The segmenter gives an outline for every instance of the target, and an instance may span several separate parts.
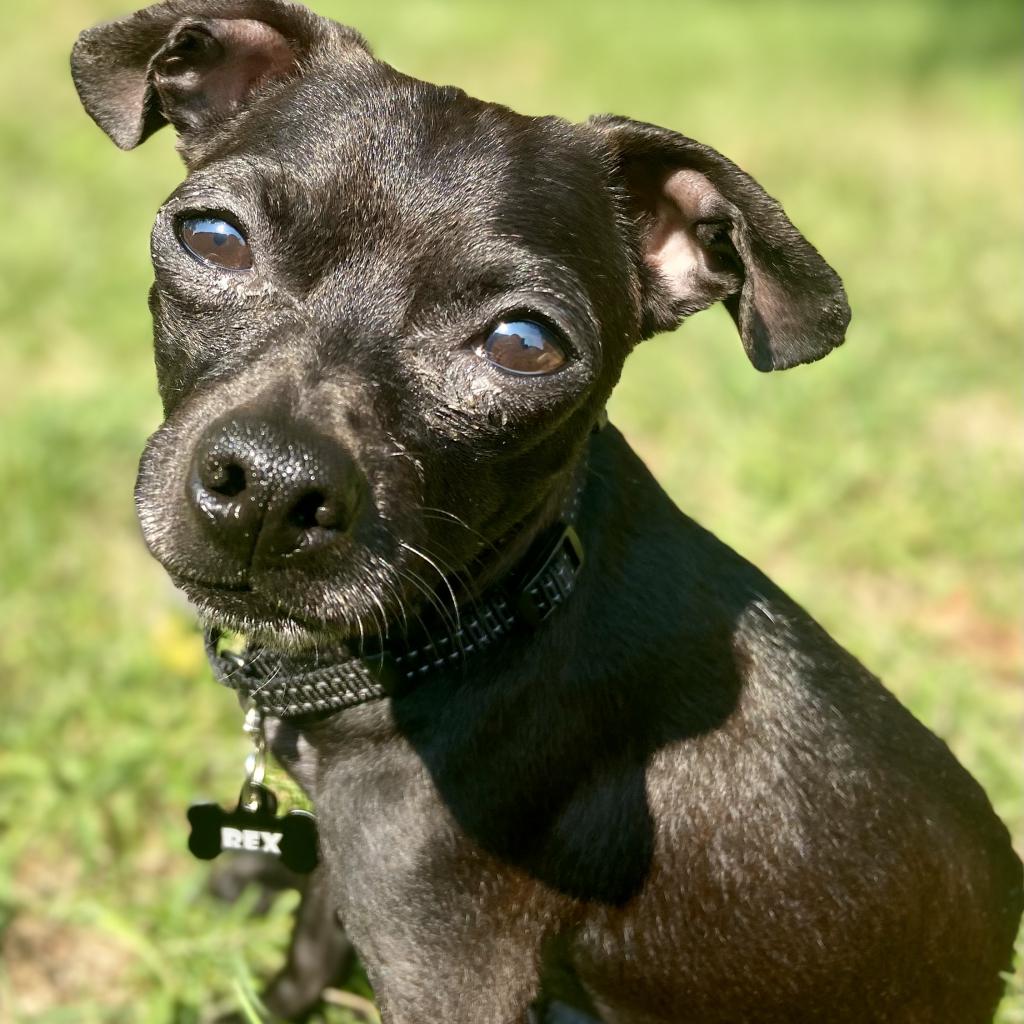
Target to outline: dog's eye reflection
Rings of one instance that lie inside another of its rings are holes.
[[[252,269],[252,253],[247,240],[241,231],[225,220],[208,217],[190,217],[180,223],[178,231],[181,242],[190,253],[201,261],[219,268],[238,271]]]
[[[533,321],[523,320],[498,323],[476,350],[477,354],[507,372],[522,375],[538,375],[551,373],[565,365],[566,357],[562,348],[552,336],[552,330]]]

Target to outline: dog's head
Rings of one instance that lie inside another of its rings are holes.
[[[841,342],[850,316],[839,278],[756,183],[718,152],[673,132],[613,116],[580,124],[525,115],[405,76],[373,57],[358,33],[282,0],[172,0],[81,34],[71,59],[74,79],[87,111],[119,146],[131,149],[167,122],[174,126],[189,174],[158,214],[152,239],[156,361],[166,420],[149,441],[140,470],[136,500],[147,544],[204,614],[245,631],[302,640],[395,619],[402,603],[432,601],[445,575],[510,556],[556,509],[571,470],[633,344],[720,300],[729,308],[753,365],[768,371],[818,359]]]

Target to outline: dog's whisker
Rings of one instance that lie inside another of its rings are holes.
[[[403,632],[408,632],[409,624],[405,606],[401,596],[400,592],[387,577],[387,573],[392,570],[390,566],[383,566],[384,571],[380,580],[381,586],[386,589],[392,600],[396,606],[402,620]]]
[[[404,569],[396,568],[396,573],[402,578],[408,581],[425,596],[429,604],[437,613],[447,631],[454,636],[458,630],[458,625],[452,618],[443,604],[439,601],[435,592],[422,578],[411,569]],[[422,626],[422,618],[417,615],[417,619]]]
[[[481,532],[467,523],[461,518],[455,514],[442,508],[430,506],[425,506],[420,510],[426,519],[440,519],[450,521],[466,530],[470,535],[479,540],[487,547],[494,551],[498,550],[495,544]]]
[[[358,612],[354,612],[355,621],[357,626],[360,641],[359,646],[361,650],[365,647],[365,634],[361,616]]]
[[[455,632],[458,633],[461,628],[461,617],[457,599],[447,575],[434,559],[416,547],[404,541],[400,541],[400,546],[411,553],[421,558],[437,572],[443,582],[452,603],[455,625]]]
[[[378,609],[380,613],[381,630],[380,635],[383,640],[387,640],[389,636],[389,629],[388,618],[383,604],[380,598],[377,594],[372,594],[371,597]]]
[[[251,697],[254,696],[272,683],[278,676],[280,674],[281,668],[280,664],[275,667],[266,680],[257,687],[251,691]]]
[[[474,612],[479,612],[479,605],[477,591],[474,578],[468,568],[454,569],[448,567],[448,562],[436,549],[439,545],[435,540],[432,547],[423,542],[423,547],[426,553],[437,559],[440,564],[444,565],[449,577],[453,579],[459,584],[464,595],[464,604],[468,604]],[[441,547],[441,551],[447,553],[445,548]]]
[[[379,620],[376,611],[373,607],[368,607],[366,611],[370,618],[374,626],[376,636],[382,640],[386,638],[387,632],[386,620]]]

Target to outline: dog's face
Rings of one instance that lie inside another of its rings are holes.
[[[819,358],[841,341],[849,316],[839,279],[752,180],[714,151],[668,131],[611,117],[576,126],[554,118],[532,118],[400,74],[371,56],[356,33],[280,0],[177,0],[82,34],[73,57],[73,74],[87,110],[119,145],[129,149],[167,121],[175,126],[190,174],[157,215],[152,240],[156,361],[166,420],[147,445],[137,485],[138,511],[149,548],[203,613],[217,622],[268,638],[302,640],[380,630],[408,607],[435,600],[460,572],[497,571],[556,509],[577,458],[633,344],[720,299],[729,306],[754,365],[769,370]]]

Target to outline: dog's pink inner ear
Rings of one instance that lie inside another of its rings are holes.
[[[155,56],[151,65],[152,83],[156,90],[164,116],[181,132],[196,130],[229,116],[242,106],[257,87],[266,82],[289,75],[296,69],[296,55],[283,35],[263,22],[246,19],[190,19],[177,25],[166,45]]]
[[[737,211],[720,193],[706,176],[693,169],[680,169],[653,183],[646,197],[648,227],[644,240],[644,258],[658,273],[674,300],[686,314],[698,311],[738,291],[742,283],[730,238]]]

